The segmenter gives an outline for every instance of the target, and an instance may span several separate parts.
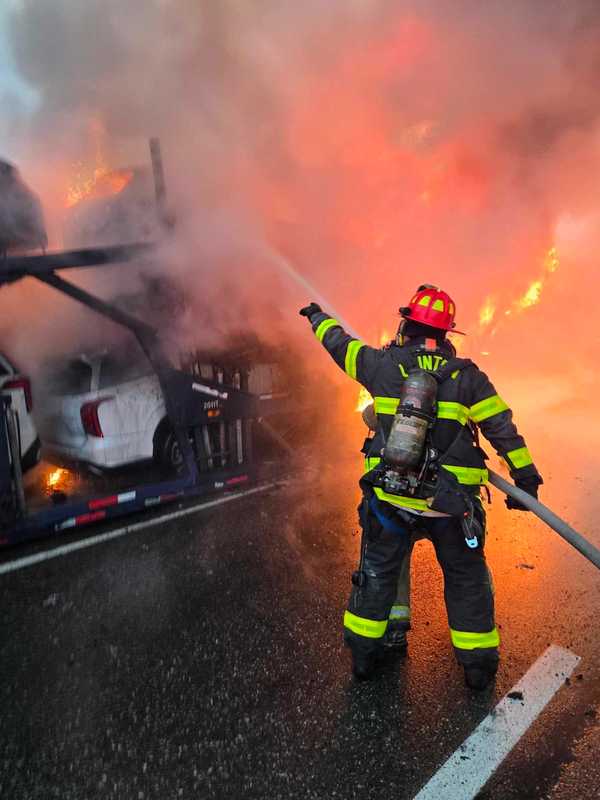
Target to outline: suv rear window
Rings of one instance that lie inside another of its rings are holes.
[[[51,393],[58,394],[84,394],[91,391],[92,373],[92,367],[81,359],[73,359],[66,364],[51,371],[48,377],[48,388]]]
[[[141,355],[130,351],[126,351],[119,355],[112,353],[107,354],[102,360],[99,378],[99,390],[108,389],[117,385],[143,377],[152,374],[153,370],[148,361]]]

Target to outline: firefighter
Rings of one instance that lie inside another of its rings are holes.
[[[344,638],[351,651],[353,675],[359,680],[370,680],[383,653],[383,641],[393,608],[400,571],[416,536],[425,535],[431,540],[444,576],[444,592],[451,642],[469,688],[482,691],[495,677],[499,659],[499,637],[494,618],[493,586],[484,553],[485,513],[480,498],[480,487],[487,483],[486,456],[477,443],[479,429],[506,461],[515,484],[535,498],[542,481],[524,441],[512,421],[512,412],[486,376],[471,360],[458,358],[446,335],[455,329],[455,304],[446,292],[427,284],[420,286],[407,306],[400,309],[401,319],[395,343],[384,349],[371,348],[345,332],[340,324],[313,302],[298,312],[311,322],[314,333],[338,365],[372,394],[378,431],[364,442],[365,470],[360,482],[363,495],[359,510],[362,537],[359,569],[352,575],[352,587],[344,621]],[[412,375],[425,381],[424,372],[436,380],[437,392],[427,426],[427,441],[419,468],[403,477],[393,470],[386,457],[391,431],[401,431],[406,416],[414,427],[425,415],[409,405],[396,414]],[[508,508],[524,510],[513,498],[506,498]]]

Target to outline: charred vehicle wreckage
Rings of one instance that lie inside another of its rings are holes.
[[[30,230],[36,235],[11,237],[8,215],[2,217],[3,254],[0,258],[0,287],[30,277],[47,284],[128,332],[129,347],[137,353],[125,366],[109,349],[93,356],[81,352],[55,366],[53,391],[46,379],[43,389],[49,404],[40,415],[42,447],[54,457],[54,464],[82,462],[92,467],[114,468],[144,461],[151,465],[128,482],[121,477],[112,489],[90,495],[55,493],[42,507],[29,506],[24,489],[19,440],[20,420],[13,398],[7,391],[0,394],[0,544],[9,545],[198,495],[240,488],[267,477],[269,465],[290,447],[282,433],[288,432],[298,418],[299,390],[289,396],[290,377],[279,353],[247,335],[233,347],[193,349],[175,354],[166,346],[161,325],[165,323],[164,309],[177,310],[185,301],[182,288],[168,278],[146,277],[142,292],[108,302],[65,279],[58,271],[114,265],[135,265],[155,252],[153,242],[92,247],[31,255],[21,250],[46,246],[40,207],[30,194],[27,207],[32,211]],[[152,149],[157,197],[165,190],[156,142]],[[139,314],[141,304],[154,304],[149,313]],[[77,373],[76,388],[68,383],[73,370]],[[27,197],[25,184],[19,183],[22,198]],[[299,377],[296,369],[293,383],[298,387]],[[132,444],[132,432],[139,440]],[[142,419],[147,421],[141,433]]]

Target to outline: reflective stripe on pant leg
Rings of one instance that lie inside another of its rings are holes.
[[[349,611],[346,611],[344,615],[344,627],[351,631],[357,635],[373,639],[382,638],[385,633],[388,624],[388,620],[372,620],[357,616]]]
[[[452,643],[457,652],[485,650],[497,648],[499,644],[499,637],[494,620],[494,603],[489,570],[486,563],[483,547],[471,550],[466,546],[460,520],[453,518],[434,520],[421,520],[422,524],[428,528],[436,550],[436,554],[444,575],[444,591]]]
[[[392,606],[390,613],[389,619],[395,621],[411,621],[411,610],[409,606],[405,605],[396,605],[396,604]]]
[[[499,634],[496,627],[491,631],[482,633],[458,631],[450,628],[451,639],[454,647],[461,650],[471,650],[485,648],[495,648],[499,646],[500,642]]]
[[[381,646],[381,641],[387,629],[390,609],[394,601],[400,563],[409,541],[408,535],[389,532],[385,530],[367,502],[361,505],[361,524],[363,528],[363,555],[361,565],[365,580],[362,586],[353,585],[344,619],[345,638],[351,647],[359,646],[363,651],[368,649],[373,650]]]

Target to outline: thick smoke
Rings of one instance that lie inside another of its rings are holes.
[[[60,0],[51,4],[19,0],[10,16],[10,37],[18,70],[40,95],[40,109],[22,123],[6,155],[21,158],[22,171],[42,195],[57,245],[66,183],[75,163],[94,159],[91,126],[101,124],[110,165],[120,167],[146,160],[145,141],[149,134],[162,138],[171,203],[179,223],[159,267],[183,278],[190,298],[201,308],[211,307],[210,327],[196,314],[192,333],[209,339],[241,325],[273,338],[303,334],[295,309],[311,297],[279,271],[276,263],[283,253],[364,336],[377,342],[383,328],[393,333],[396,311],[421,281],[440,283],[457,299],[459,328],[470,333],[461,350],[479,362],[489,357],[491,375],[514,403],[534,404],[524,381],[536,387],[537,400],[560,407],[575,392],[597,386],[587,364],[598,351],[594,312],[584,312],[596,292],[595,258],[598,242],[596,203],[599,157],[600,12],[595,0],[510,1],[434,0],[307,0],[302,3],[177,0],[88,1]],[[523,309],[515,304],[539,278],[539,303]],[[479,312],[487,297],[496,310],[493,324],[480,325]],[[548,249],[557,246],[560,266],[551,273],[544,264]]]

